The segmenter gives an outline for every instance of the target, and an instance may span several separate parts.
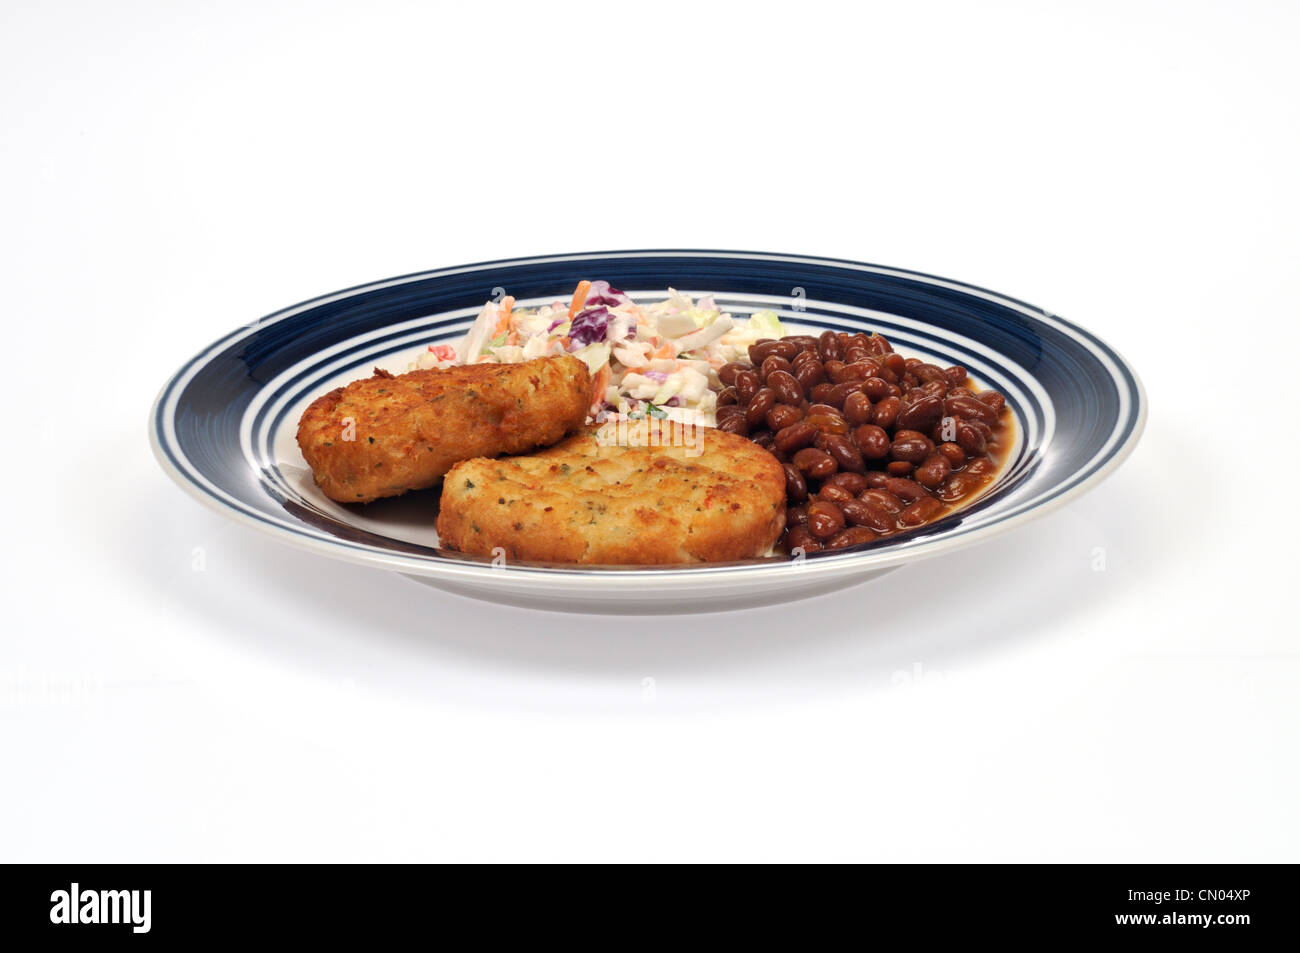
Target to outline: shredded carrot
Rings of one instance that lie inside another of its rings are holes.
[[[518,331],[510,331],[507,338],[507,345],[512,346],[517,344],[518,338]]]
[[[673,342],[669,341],[653,352],[653,357],[658,358],[676,358],[676,354]]]
[[[582,308],[585,302],[592,283],[588,280],[581,280],[578,284],[570,303],[569,314],[571,320]]]
[[[495,338],[509,330],[509,323],[512,309],[515,299],[510,296],[505,296],[500,303],[498,318],[491,337]]]

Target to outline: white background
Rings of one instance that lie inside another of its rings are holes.
[[[1285,3],[943,4],[384,4],[5,3],[0,18],[0,271],[3,293],[3,641],[0,647],[0,860],[450,859],[1300,860],[1300,674],[1295,601],[1298,196],[1297,9]],[[813,602],[729,615],[652,619],[565,616],[494,607],[284,547],[201,508],[164,477],[146,445],[146,411],[166,376],[215,337],[281,307],[362,281],[488,258],[589,249],[686,246],[786,251],[860,259],[950,276],[1031,301],[1093,329],[1133,361],[1150,392],[1149,430],[1133,457],[1099,489],[1058,513],[991,542]]]

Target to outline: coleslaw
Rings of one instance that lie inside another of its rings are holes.
[[[535,358],[568,353],[586,362],[594,381],[590,416],[598,423],[617,418],[635,419],[650,416],[712,426],[716,423],[717,370],[730,361],[748,361],[748,347],[760,339],[783,337],[786,333],[775,311],[760,310],[744,320],[722,310],[710,294],[695,298],[670,288],[667,299],[642,306],[606,281],[580,281],[569,302],[557,301],[537,308],[515,308],[515,299],[505,294],[485,304],[465,337],[453,345],[431,345],[411,364],[411,370],[475,363],[517,363]]]

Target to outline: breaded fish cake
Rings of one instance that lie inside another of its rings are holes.
[[[337,389],[317,399],[304,411],[297,433],[298,444],[322,491],[333,500],[355,504],[432,486],[459,460],[525,452],[551,444],[584,425],[592,398],[592,379],[585,363],[566,354],[515,364],[481,364],[415,371],[395,376],[377,369],[374,376]]]
[[[784,529],[786,493],[783,469],[770,453],[744,438],[708,427],[685,428],[641,420],[627,431],[626,445],[612,445],[614,426],[587,430],[532,456],[469,460],[452,467],[444,482],[437,528],[443,547],[486,557],[500,546],[509,560],[595,564],[682,564],[736,560],[766,555]],[[651,447],[651,427],[668,432]]]

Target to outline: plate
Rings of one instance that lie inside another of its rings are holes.
[[[1147,408],[1140,381],[1115,350],[1084,329],[1042,309],[967,284],[900,269],[818,257],[735,251],[656,250],[573,254],[479,263],[393,278],[319,297],[269,315],[220,339],[181,367],[163,387],[151,412],[152,450],[167,473],[193,497],[229,517],[300,548],[354,563],[390,569],[442,589],[506,604],[581,612],[663,613],[735,609],[812,596],[871,578],[901,565],[978,543],[1061,506],[1100,482],[1129,455],[1142,433]],[[774,309],[795,331],[878,330],[906,355],[966,367],[979,382],[1005,394],[1018,434],[998,477],[978,499],[934,523],[856,549],[699,567],[608,568],[532,565],[472,558],[440,549],[434,527],[436,489],[349,509],[318,492],[294,440],[299,414],[314,397],[382,367],[400,373],[427,344],[453,340],[464,333],[486,299],[508,292],[524,307],[566,298],[580,278],[607,280],[639,301],[662,299],[669,287],[692,294],[713,293],[721,308],[741,317],[760,309]]]

